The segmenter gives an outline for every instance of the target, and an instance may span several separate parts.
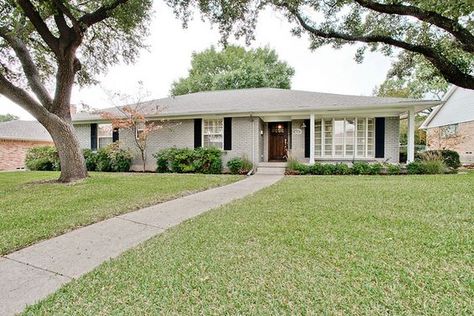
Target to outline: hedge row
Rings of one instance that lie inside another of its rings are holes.
[[[405,167],[403,167],[397,164],[388,164],[359,162],[355,162],[350,166],[344,163],[330,164],[314,163],[316,164],[308,165],[295,161],[291,161],[288,165],[286,173],[290,175],[388,175],[411,174],[441,174],[451,172],[442,161],[417,161],[410,163]]]
[[[194,173],[217,174],[222,172],[222,151],[214,147],[209,148],[198,148],[194,149],[184,148],[170,148],[162,150],[152,156],[155,157],[157,164],[157,172],[164,173],[170,172],[177,173]]]
[[[89,148],[83,151],[87,168],[90,171],[115,172],[129,172],[132,161],[132,154],[128,151],[119,148],[118,144],[114,143],[98,150],[97,152],[92,152]],[[41,146],[29,149],[26,156],[25,163],[26,167],[30,170],[39,171],[60,171],[60,161],[58,153],[55,147],[51,146]]]

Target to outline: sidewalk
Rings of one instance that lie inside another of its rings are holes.
[[[161,233],[167,229],[202,213],[253,193],[273,184],[283,177],[279,175],[255,175],[241,181],[187,196],[112,218],[33,245],[0,258],[0,315],[13,315],[20,312],[28,305],[33,304],[59,289],[62,285],[92,270],[105,261],[115,257],[146,240]]]

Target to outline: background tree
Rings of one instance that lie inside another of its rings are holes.
[[[343,0],[239,0],[235,1],[225,0],[200,1],[196,0],[167,0],[177,14],[187,21],[194,6],[198,6],[202,14],[212,22],[218,25],[224,41],[233,33],[237,37],[244,36],[248,40],[253,39],[259,12],[269,6],[281,11],[295,27],[292,32],[297,35],[309,34],[311,50],[329,44],[338,49],[346,44],[363,43],[355,57],[361,62],[367,48],[373,51],[378,51],[391,56],[397,48],[422,57],[428,62],[449,82],[464,88],[474,89],[474,77],[471,73],[474,62],[474,2],[470,0]]]
[[[444,95],[447,91],[449,87],[448,83],[433,66],[422,57],[411,53],[403,52],[395,63],[393,63],[391,68],[388,72],[386,79],[382,84],[374,89],[374,95],[385,97],[402,97],[419,99],[426,98],[441,100]]]
[[[277,53],[273,50],[267,47],[248,50],[242,47],[236,46],[227,46],[219,52],[213,47],[198,53],[193,53],[191,64],[191,68],[186,78],[181,78],[172,84],[171,95],[180,95],[202,91],[266,87],[289,89],[291,85],[291,79],[294,74],[294,69],[285,62],[279,60]]]
[[[74,83],[87,84],[95,82],[94,76],[119,61],[133,62],[139,50],[144,46],[143,38],[146,34],[151,8],[151,0],[110,0],[106,1],[52,0],[2,0],[0,4],[0,87],[0,94],[8,98],[32,114],[49,132],[59,153],[61,164],[61,174],[59,180],[65,182],[81,179],[87,176],[84,160],[71,120],[70,107],[71,94]]]
[[[6,114],[0,114],[0,122],[5,122],[14,120],[18,120],[19,118],[18,116],[8,113]]]

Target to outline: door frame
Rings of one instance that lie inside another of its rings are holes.
[[[284,138],[281,139],[285,140],[286,138],[286,150],[288,154],[290,143],[290,122],[288,121],[283,121],[281,122],[268,122],[268,129],[267,127],[268,133],[268,139],[267,137],[268,145],[268,160],[269,162],[273,161],[277,162],[278,161],[282,162],[288,160],[288,157],[281,159],[276,159],[272,156],[272,152],[273,144],[271,140],[272,136],[272,132],[271,131],[272,125],[282,124],[283,125],[286,132],[284,134]]]

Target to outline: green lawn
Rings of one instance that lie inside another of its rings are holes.
[[[47,180],[53,180],[58,178],[59,174],[54,172],[13,172],[11,173],[0,173],[0,254],[5,254],[39,241],[65,232],[79,226],[87,225],[107,218],[192,192],[230,183],[241,178],[234,176],[210,175],[179,175],[91,173],[91,177],[81,182],[70,185],[66,185],[58,183],[43,183]]]
[[[353,176],[287,177],[281,182],[250,197],[212,211],[176,227],[111,261],[107,262],[92,272],[72,282],[42,302],[27,309],[25,313],[31,315],[74,315],[243,314],[259,315],[282,314],[405,314],[458,315],[471,313],[474,309],[474,174],[433,176]]]

